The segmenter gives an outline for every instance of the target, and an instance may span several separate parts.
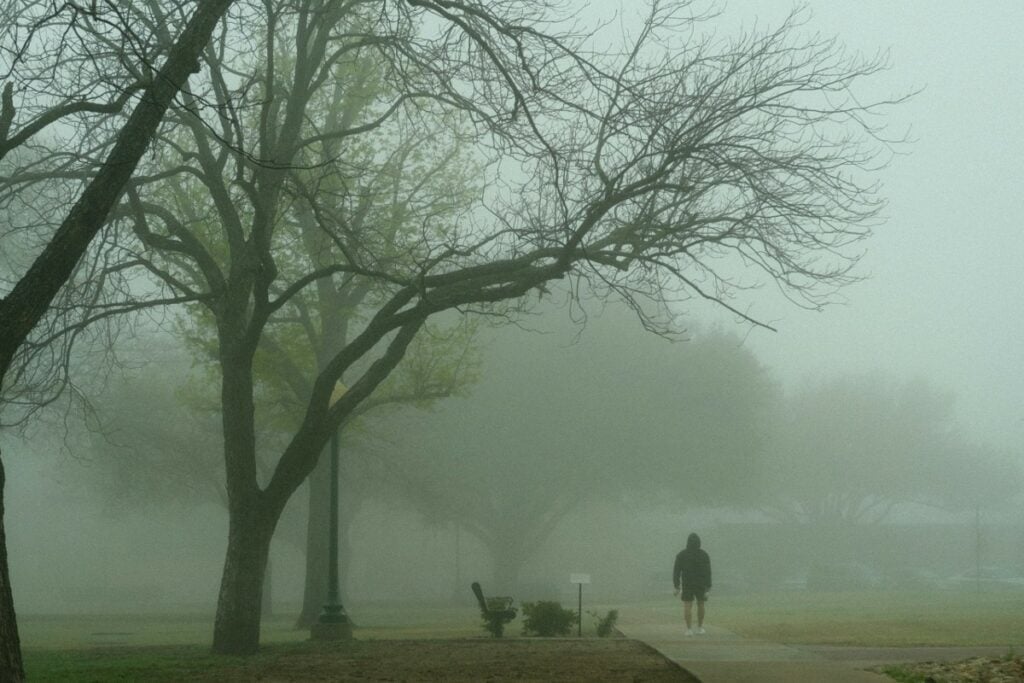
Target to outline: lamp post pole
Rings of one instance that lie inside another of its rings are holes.
[[[339,462],[340,452],[339,435],[337,429],[332,435],[330,443],[330,513],[328,547],[328,580],[326,600],[318,620],[312,625],[311,635],[314,640],[338,641],[352,639],[351,626],[340,599],[338,568]],[[344,393],[345,387],[339,383],[332,397],[332,403]]]

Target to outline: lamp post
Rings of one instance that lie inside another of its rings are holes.
[[[328,547],[329,547],[327,593],[324,606],[317,620],[311,628],[311,637],[315,640],[335,641],[348,640],[352,638],[351,626],[340,599],[338,568],[338,507],[339,497],[338,490],[340,443],[337,429],[332,435],[330,443],[330,513]],[[348,389],[339,382],[335,388],[331,398],[332,406]]]

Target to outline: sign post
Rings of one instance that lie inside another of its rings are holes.
[[[591,579],[589,574],[577,573],[570,573],[570,583],[578,585],[578,637],[582,637],[582,586],[585,584],[590,584]]]

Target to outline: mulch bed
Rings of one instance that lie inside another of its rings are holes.
[[[283,682],[330,681],[375,682],[380,681],[512,682],[557,682],[580,681],[647,683],[700,683],[694,677],[644,643],[625,639],[523,638],[468,638],[464,639],[384,640],[353,641],[345,644],[307,643],[296,646],[270,647],[263,649],[257,657],[218,662],[214,668],[192,667],[184,660],[178,673],[188,681],[240,681]],[[163,670],[163,677],[175,673]]]
[[[997,659],[978,657],[956,662],[926,662],[879,667],[876,670],[894,677],[898,681],[906,683],[1024,683],[1024,658],[1016,655]]]

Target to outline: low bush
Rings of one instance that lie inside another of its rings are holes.
[[[524,635],[534,635],[543,637],[562,636],[569,635],[573,626],[577,620],[576,612],[562,607],[557,601],[539,601],[537,602],[523,602],[522,609],[524,617],[522,631]]]
[[[609,637],[613,635],[618,616],[618,610],[610,610],[603,618],[598,612],[587,612],[597,621],[596,630],[598,637],[603,638]]]

